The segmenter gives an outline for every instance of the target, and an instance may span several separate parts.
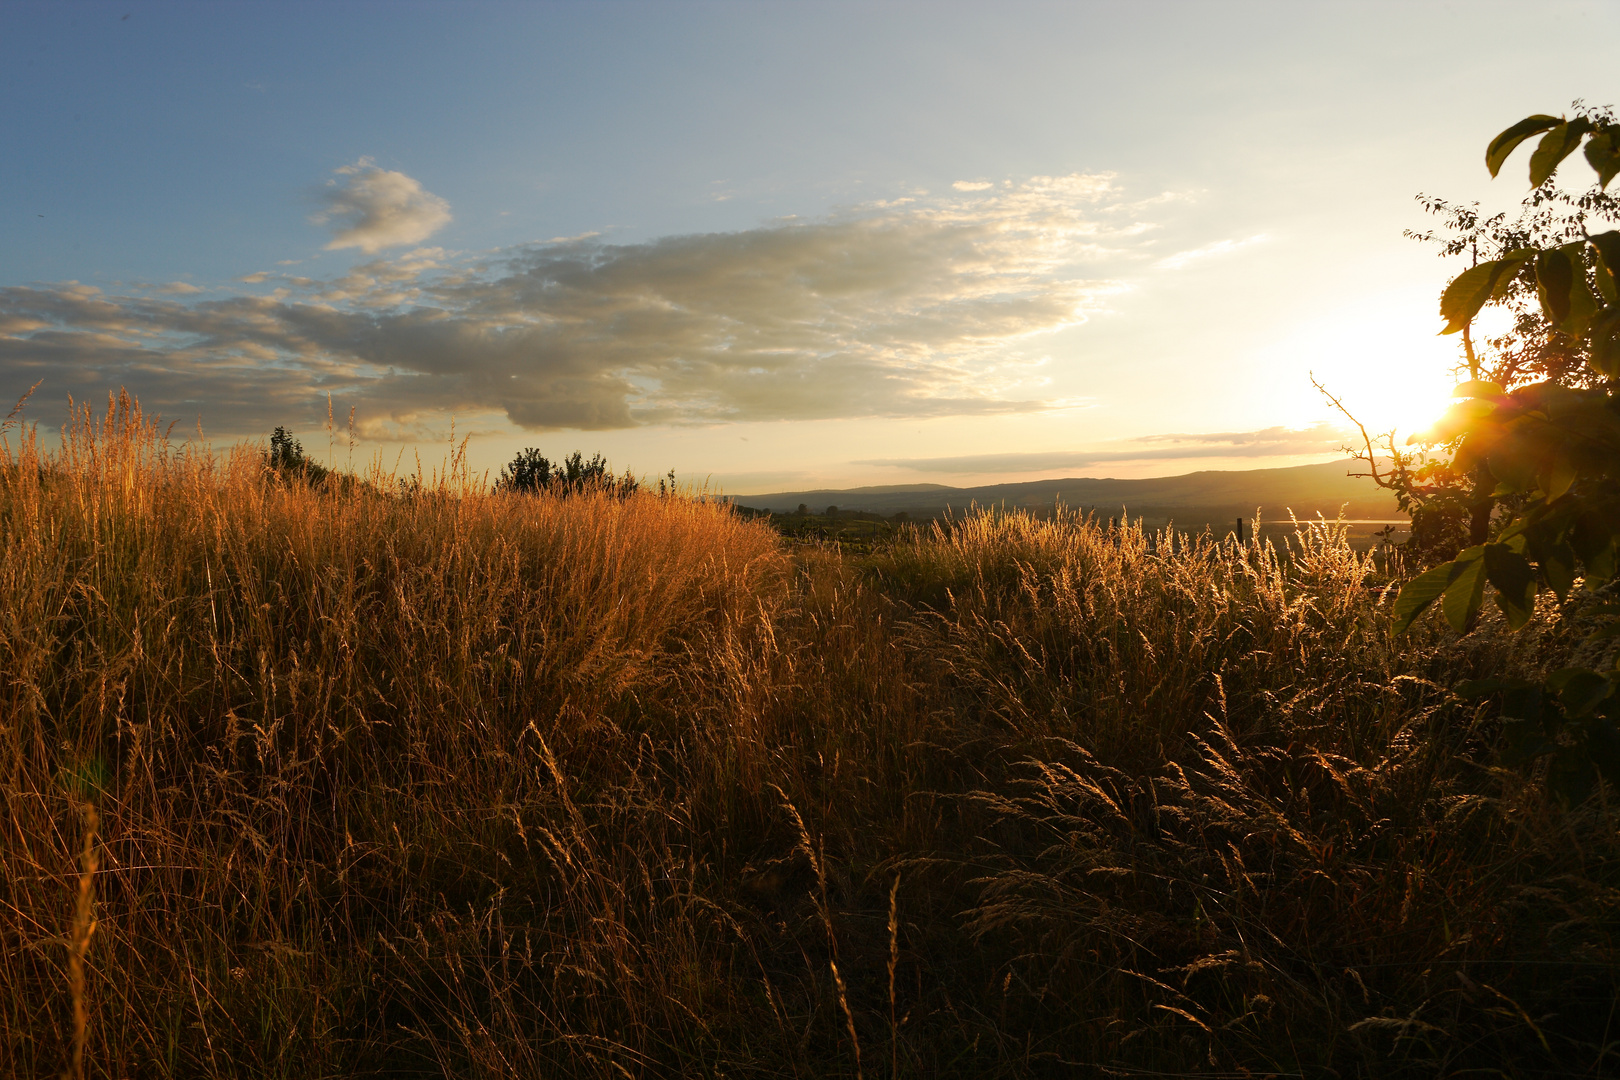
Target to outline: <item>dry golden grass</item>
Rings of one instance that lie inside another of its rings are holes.
[[[1140,1075],[1603,1075],[1616,1070],[1617,823],[1606,802],[1566,811],[1493,757],[1494,719],[1444,692],[1457,677],[1557,663],[1558,616],[1517,637],[1488,624],[1461,640],[1434,626],[1396,642],[1369,572],[1330,524],[1302,528],[1289,552],[1010,516],[919,531],[859,562],[832,549],[788,551],[768,529],[697,498],[489,495],[452,463],[407,489],[381,470],[316,485],[270,473],[249,448],[218,456],[173,447],[125,400],[100,419],[79,412],[52,453],[12,428],[0,470],[0,1073],[97,1076],[1070,1075],[1078,1064]]]

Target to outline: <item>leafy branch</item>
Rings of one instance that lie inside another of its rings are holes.
[[[1427,439],[1455,446],[1450,471],[1475,477],[1488,500],[1511,508],[1493,538],[1475,529],[1470,547],[1407,583],[1394,606],[1395,630],[1404,633],[1423,612],[1437,603],[1453,630],[1467,632],[1478,616],[1489,583],[1510,628],[1520,629],[1531,620],[1544,586],[1563,603],[1578,586],[1599,589],[1615,580],[1620,532],[1620,231],[1590,232],[1588,214],[1613,219],[1615,205],[1605,188],[1620,172],[1620,127],[1610,110],[1579,110],[1572,119],[1535,114],[1506,129],[1488,145],[1485,164],[1494,177],[1519,145],[1540,134],[1529,164],[1531,220],[1520,230],[1505,229],[1501,216],[1485,220],[1439,203],[1461,228],[1448,250],[1472,252],[1474,264],[1450,281],[1440,299],[1443,334],[1463,334],[1470,378],[1456,389],[1458,401]],[[1575,667],[1556,673],[1542,686],[1494,681],[1470,685],[1470,693],[1502,693],[1522,760],[1550,757],[1549,783],[1571,801],[1591,790],[1593,767],[1612,783],[1620,783],[1620,669],[1599,672]],[[1493,303],[1517,305],[1519,331],[1539,331],[1541,352],[1499,350],[1500,363],[1486,373],[1474,348],[1471,329],[1482,309]],[[1597,188],[1576,200],[1555,192],[1550,183],[1559,166],[1583,145],[1585,159],[1598,175]],[[1496,239],[1494,258],[1478,259],[1480,240]],[[1559,219],[1548,209],[1560,202],[1575,211]],[[1514,386],[1526,372],[1542,376],[1536,381]]]

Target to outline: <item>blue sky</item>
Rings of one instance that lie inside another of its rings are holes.
[[[452,416],[476,463],[494,468],[520,446],[605,452],[618,466],[704,479],[733,492],[803,486],[1148,474],[1324,460],[1338,440],[1306,374],[1315,370],[1373,424],[1415,426],[1445,397],[1453,348],[1431,316],[1449,268],[1400,232],[1426,224],[1411,197],[1421,191],[1508,207],[1518,201],[1520,163],[1493,184],[1480,164],[1487,139],[1525,113],[1620,101],[1620,75],[1597,44],[1620,39],[1620,4],[1391,4],[319,4],[0,4],[0,393],[20,394],[42,377],[31,413],[51,428],[64,402],[128,385],[151,408],[224,444],[287,424],[316,446],[329,393],[340,416],[353,406],[366,451],[439,456]]]

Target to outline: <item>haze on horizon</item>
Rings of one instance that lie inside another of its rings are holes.
[[[1479,148],[1526,113],[1620,100],[1616,71],[1569,69],[1558,43],[1525,34],[1518,4],[1408,4],[462,4],[8,4],[0,8],[0,124],[9,152],[0,170],[0,393],[15,398],[40,381],[27,415],[53,430],[69,395],[94,402],[125,385],[151,410],[222,445],[288,425],[320,456],[329,399],[341,423],[352,407],[362,456],[442,458],[453,425],[476,466],[494,471],[524,445],[558,456],[578,448],[644,474],[676,473],[732,493],[904,483],[980,484],[1064,475],[1141,476],[1329,461],[1345,439],[1340,420],[1309,384],[1314,371],[1374,429],[1423,427],[1448,400],[1456,341],[1437,337],[1436,296],[1455,268],[1400,233],[1429,225],[1412,198],[1418,191],[1510,209],[1521,192],[1485,176]],[[1538,17],[1580,26],[1588,41],[1620,39],[1620,6],[1555,1]]]

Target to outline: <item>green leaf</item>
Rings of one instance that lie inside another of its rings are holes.
[[[1620,303],[1620,287],[1617,287],[1617,277],[1620,277],[1620,231],[1610,230],[1603,233],[1589,236],[1588,240],[1597,251],[1599,256],[1596,277],[1598,289],[1608,304]]]
[[[1403,587],[1394,605],[1395,633],[1400,634],[1407,632],[1413,622],[1428,606],[1441,597],[1463,567],[1456,561],[1438,565],[1418,576]]]
[[[1620,305],[1609,305],[1592,319],[1589,327],[1590,345],[1590,363],[1593,368],[1611,378],[1620,377]]]
[[[1520,272],[1526,263],[1532,263],[1538,251],[1534,248],[1522,248],[1508,253],[1502,258],[1503,268],[1492,288],[1490,299],[1495,300],[1503,299],[1509,295]]]
[[[1441,296],[1440,316],[1448,321],[1441,334],[1449,334],[1459,332],[1470,323],[1480,310],[1491,298],[1498,283],[1510,268],[1515,273],[1522,264],[1523,258],[1511,257],[1481,263],[1459,274],[1447,287]]]
[[[1542,139],[1530,160],[1530,184],[1532,188],[1538,187],[1550,178],[1564,158],[1575,150],[1592,127],[1591,123],[1583,118],[1554,126]]]
[[[1465,564],[1446,589],[1442,604],[1442,609],[1448,623],[1454,631],[1460,634],[1467,632],[1470,623],[1483,603],[1483,591],[1486,579],[1484,558],[1477,556]]]
[[[1528,562],[1520,555],[1512,551],[1507,545],[1498,543],[1485,545],[1482,562],[1489,581],[1498,590],[1497,600],[1512,629],[1517,630],[1526,624],[1534,611],[1536,587],[1534,574]],[[1457,587],[1462,588],[1460,580]]]
[[[1560,702],[1569,716],[1578,717],[1587,714],[1600,703],[1611,696],[1614,688],[1607,678],[1588,669],[1580,668],[1566,668],[1555,672],[1548,677],[1548,685],[1558,693]]]
[[[1550,466],[1541,478],[1542,487],[1548,500],[1557,499],[1566,493],[1573,485],[1579,477],[1579,471],[1576,465],[1567,454],[1561,451],[1555,451]]]
[[[1575,577],[1575,553],[1566,541],[1558,540],[1538,549],[1538,566],[1560,602],[1565,600],[1573,586]]]
[[[1464,425],[1493,416],[1498,412],[1499,406],[1497,402],[1486,398],[1469,398],[1453,403],[1447,410],[1447,416]]]
[[[1591,137],[1587,144],[1585,152],[1586,159],[1599,176],[1600,188],[1605,189],[1609,183],[1616,175],[1620,175],[1620,129],[1609,128]]]
[[[1485,380],[1469,380],[1458,385],[1453,392],[1454,397],[1463,398],[1499,397],[1506,391],[1497,383]]]
[[[1587,239],[1599,252],[1604,258],[1613,273],[1615,267],[1620,267],[1620,230],[1608,230],[1604,232],[1589,235]]]
[[[1542,114],[1535,114],[1524,119],[1506,129],[1493,139],[1487,150],[1486,163],[1491,176],[1495,177],[1508,156],[1524,141],[1534,135],[1556,126],[1561,122],[1561,118]]]
[[[1531,490],[1536,482],[1535,463],[1525,445],[1523,439],[1508,435],[1495,442],[1490,451],[1485,457],[1489,473],[1499,482],[1492,494],[1503,495],[1525,493]]]
[[[1503,680],[1496,678],[1487,678],[1478,680],[1462,680],[1453,687],[1453,692],[1465,700],[1475,700],[1497,692],[1502,689],[1504,685]]]
[[[1594,585],[1603,583],[1613,576],[1615,566],[1614,551],[1614,534],[1603,518],[1596,514],[1584,513],[1577,518],[1574,526],[1568,533],[1570,545],[1585,567],[1588,583]]]
[[[1442,442],[1461,435],[1465,436],[1453,456],[1453,470],[1462,473],[1470,471],[1483,460],[1487,459],[1504,436],[1504,426],[1490,417],[1468,417],[1449,413],[1437,424],[1435,429]]]
[[[1612,540],[1609,544],[1597,550],[1591,557],[1584,560],[1586,567],[1588,580],[1595,585],[1605,584],[1616,576],[1616,549]]]
[[[1585,333],[1592,317],[1598,310],[1600,305],[1593,293],[1585,272],[1583,255],[1584,243],[1579,242],[1564,246],[1563,250],[1569,258],[1574,271],[1571,284],[1569,313],[1558,329],[1577,337]]]
[[[1549,322],[1556,326],[1561,324],[1569,317],[1571,309],[1571,291],[1575,275],[1574,268],[1568,255],[1560,249],[1550,249],[1537,254],[1535,269],[1539,299]]]

